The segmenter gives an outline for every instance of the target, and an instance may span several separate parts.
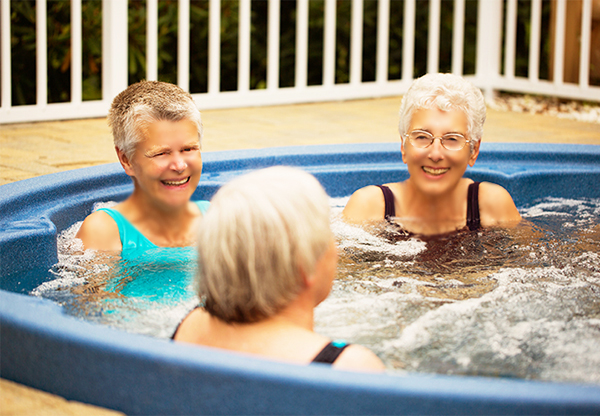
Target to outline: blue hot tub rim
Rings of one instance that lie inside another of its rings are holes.
[[[178,344],[169,341],[132,334],[66,316],[57,304],[12,289],[0,291],[0,376],[74,400],[119,410],[129,414],[299,414],[378,414],[389,413],[428,414],[451,413],[491,414],[524,413],[566,414],[600,413],[600,385],[547,382],[498,378],[408,374],[377,375],[340,372],[320,365],[300,366],[273,362],[212,349]],[[49,268],[56,260],[56,234],[88,214],[94,202],[123,199],[131,190],[130,181],[117,163],[49,175],[0,186],[0,254],[2,279],[32,278],[25,270]],[[299,166],[316,175],[332,197],[346,196],[361,186],[403,179],[408,174],[401,162],[398,143],[291,147],[256,150],[205,153],[203,179],[194,197],[206,200],[227,180],[247,170],[278,164]],[[600,188],[593,186],[600,177],[600,145],[502,144],[484,143],[477,163],[466,175],[476,180],[489,180],[507,187],[520,207],[546,196],[600,198]]]

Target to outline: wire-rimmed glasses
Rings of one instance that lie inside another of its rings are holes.
[[[441,145],[446,149],[452,151],[457,151],[462,149],[466,144],[472,141],[467,139],[460,133],[447,133],[440,137],[436,137],[424,130],[414,130],[406,134],[406,136],[414,147],[419,148],[426,148],[433,144],[435,138],[440,139]]]

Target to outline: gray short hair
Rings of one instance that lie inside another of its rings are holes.
[[[333,237],[330,226],[330,208],[328,195],[315,177],[297,168],[278,166],[255,171],[237,178],[222,187],[211,200],[211,206],[200,225],[197,242],[198,252],[198,292],[207,311],[212,315],[226,322],[256,322],[278,313],[296,297],[303,285],[302,272],[312,274],[317,262],[329,246]]]
[[[108,123],[112,131],[115,146],[129,158],[133,155],[136,144],[145,139],[145,131],[149,124],[158,121],[180,121],[186,119],[195,123],[198,131],[198,138],[201,145],[203,130],[200,112],[196,106],[191,95],[176,85],[164,82],[154,81],[142,81],[131,85],[114,98],[108,116]]]
[[[451,74],[427,74],[414,81],[403,98],[400,110],[399,132],[403,140],[411,123],[414,112],[419,109],[429,109],[436,108],[444,111],[455,110],[463,111],[467,119],[467,135],[469,139],[479,142],[483,134],[483,126],[486,116],[486,107],[483,95],[479,89],[459,76]],[[473,148],[473,141],[470,148]]]

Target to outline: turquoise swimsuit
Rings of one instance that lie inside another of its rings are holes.
[[[149,240],[136,228],[119,212],[110,208],[101,208],[97,210],[105,212],[114,220],[118,227],[123,250],[123,251],[132,249],[141,250],[157,248],[158,246],[153,243]],[[194,201],[198,206],[203,215],[205,214],[210,204],[209,201]]]
[[[130,298],[140,298],[173,305],[186,301],[194,297],[193,278],[195,274],[197,254],[194,247],[160,247],[151,242],[120,213],[112,208],[102,208],[97,211],[103,211],[112,217],[118,227],[123,248],[121,252],[120,260],[113,269],[113,278],[106,286],[106,291],[119,293]],[[209,201],[194,201],[204,215],[210,205]]]

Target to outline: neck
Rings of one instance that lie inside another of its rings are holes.
[[[400,222],[406,230],[421,234],[430,235],[450,232],[462,228],[464,224],[466,216],[466,197],[461,186],[457,186],[451,191],[446,193],[434,195],[428,195],[424,194],[413,187],[409,179],[403,183],[403,190],[401,200],[401,210],[397,213]]]
[[[180,247],[192,245],[195,234],[194,222],[198,219],[199,214],[190,208],[189,202],[179,207],[162,207],[146,200],[143,196],[135,191],[121,206],[121,211],[131,222],[135,226],[151,241],[160,246],[167,247]]]

